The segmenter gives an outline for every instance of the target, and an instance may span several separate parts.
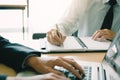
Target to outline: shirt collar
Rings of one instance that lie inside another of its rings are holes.
[[[110,0],[103,0],[103,2],[104,4],[108,2]],[[116,0],[118,5],[120,6],[120,0]]]

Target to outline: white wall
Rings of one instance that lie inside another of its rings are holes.
[[[71,0],[29,0],[29,18],[30,22],[29,27],[30,25],[31,30],[33,33],[36,32],[47,32],[51,25],[55,24],[57,20],[61,17],[66,9],[66,8],[69,4]]]

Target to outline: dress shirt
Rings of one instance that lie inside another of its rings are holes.
[[[108,3],[109,0],[73,0],[71,3],[70,7],[68,7],[68,8],[61,19],[58,22],[59,27],[61,32],[63,32],[67,35],[71,35],[73,33],[77,30],[78,30],[78,34],[79,38],[81,36],[92,36],[92,35],[95,31],[100,29],[103,22],[104,18],[106,14],[106,13],[110,7],[110,5]],[[120,0],[117,0],[117,4],[114,7],[114,17],[112,26],[111,30],[114,32],[117,32],[119,27],[120,27]]]

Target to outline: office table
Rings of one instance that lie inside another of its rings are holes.
[[[56,53],[52,54],[42,54],[42,56],[47,56],[45,55],[50,56],[60,56],[61,57],[70,56],[79,58],[79,59],[84,61],[88,61],[101,62],[104,57],[105,53],[103,52],[98,52],[92,53],[86,52],[88,53],[65,53],[59,54],[61,53],[57,54],[58,53],[54,54]],[[16,76],[17,74],[14,70],[2,64],[0,64],[0,74],[3,73],[5,73],[10,76]]]
[[[104,57],[105,53],[106,52],[85,52],[83,53],[57,53],[51,54],[53,53],[49,54],[42,54],[42,55],[55,56],[66,57],[67,56],[71,57],[75,57],[81,60],[87,61],[100,62],[101,62]]]
[[[81,53],[55,53],[51,54],[53,53],[49,54],[43,54],[40,56],[55,56],[66,57],[67,56],[77,58],[80,60],[87,61],[100,62],[101,62],[104,57],[105,53],[106,52],[85,52]],[[14,70],[10,68],[5,66],[6,65],[0,64],[0,73],[5,73],[9,75],[10,76],[16,76],[17,74]],[[26,46],[32,46],[33,48],[33,45],[31,45],[32,43],[28,41],[26,41],[30,43],[30,44],[26,44]],[[38,47],[37,46],[39,45],[35,44],[37,45],[34,44],[34,46]],[[22,42],[17,42],[20,43]],[[14,41],[13,40],[13,42],[14,42]],[[35,40],[35,42],[36,42],[36,41]],[[23,42],[23,44],[24,44],[24,43]],[[3,69],[4,69],[4,70],[3,71]]]

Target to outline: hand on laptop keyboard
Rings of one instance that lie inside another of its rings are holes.
[[[66,69],[65,69],[61,67],[56,66],[55,69],[63,73],[64,73],[64,75],[72,80],[81,80],[78,78]],[[82,80],[84,80],[85,75],[81,75]],[[78,70],[78,72],[79,72],[79,71]]]

